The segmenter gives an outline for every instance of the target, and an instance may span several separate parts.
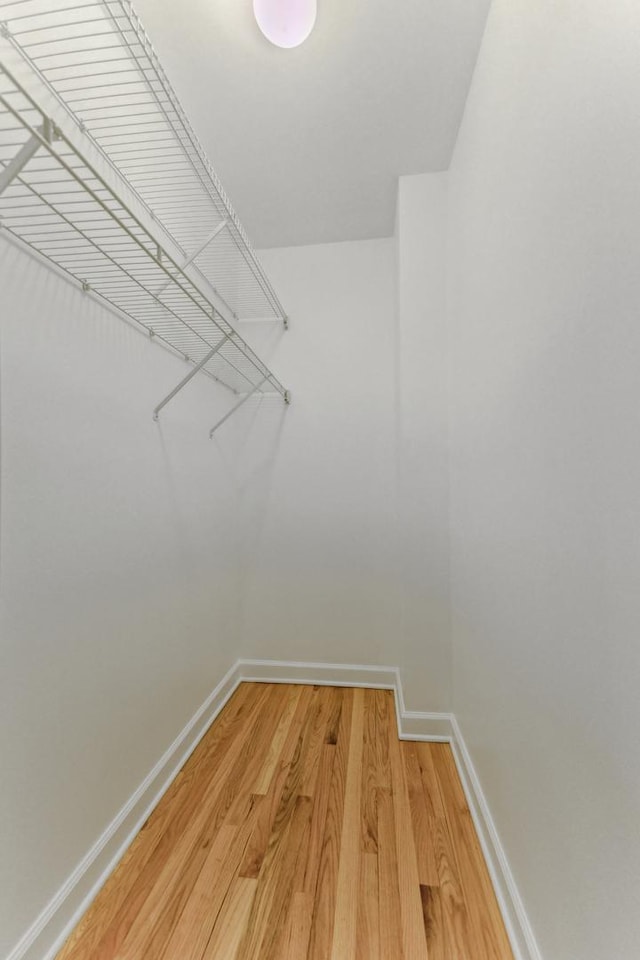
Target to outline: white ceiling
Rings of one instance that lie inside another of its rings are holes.
[[[317,27],[304,45],[289,51],[274,47],[262,36],[253,18],[251,0],[134,0],[134,5],[193,124],[255,246],[271,247],[392,235],[398,175],[444,170],[449,163],[482,35],[490,0],[318,0]]]

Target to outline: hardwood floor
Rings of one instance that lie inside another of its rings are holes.
[[[164,797],[57,958],[60,960],[353,960],[513,960],[506,934],[448,745],[398,741],[392,692],[375,690],[242,683]]]

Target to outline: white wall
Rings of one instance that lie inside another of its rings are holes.
[[[608,4],[598,0],[494,0],[450,175],[449,299],[451,346],[451,494],[454,705],[546,960],[632,960],[638,956],[640,933],[640,207],[639,172],[640,6],[631,0]]]
[[[403,667],[403,684],[406,700],[419,710],[449,711],[451,670],[449,600],[447,344],[445,267],[446,173],[400,177],[396,224],[398,337],[396,374],[398,395],[396,448],[398,492],[399,577],[398,661]]]
[[[435,263],[427,276],[417,244],[418,237],[443,259],[444,180],[404,177],[400,203],[404,212],[397,238],[261,251],[262,260],[291,316],[291,329],[278,343],[278,372],[292,391],[293,402],[286,415],[269,485],[254,477],[255,500],[247,499],[243,648],[248,657],[400,665],[409,709],[449,710],[450,678],[448,603],[445,353],[444,348],[444,286],[442,262]],[[246,324],[244,331],[262,355],[268,358],[274,333],[257,324]]]
[[[245,468],[243,457],[256,414],[223,428],[213,444],[207,430],[229,403],[228,394],[211,381],[198,377],[161,415],[161,424],[152,422],[151,409],[184,375],[186,365],[0,236],[1,416],[1,586],[0,755],[2,759],[0,798],[0,957],[7,953],[136,788],[237,656],[239,600],[238,519]]]
[[[265,504],[262,512],[247,498],[246,557],[247,573],[244,585],[243,649],[246,656],[278,659],[372,663],[397,663],[397,604],[395,498],[395,385],[393,363],[395,344],[395,260],[392,239],[267,250],[260,257],[291,317],[291,327],[279,344],[278,373],[292,392],[293,401],[286,413],[270,484],[257,472],[254,484],[255,496]],[[243,331],[268,361],[272,332],[258,324],[244,324]]]

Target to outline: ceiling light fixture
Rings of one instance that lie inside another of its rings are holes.
[[[284,48],[293,48],[299,46],[308,38],[315,24],[317,9],[317,0],[253,0],[254,15],[261,31],[268,40],[275,45]]]

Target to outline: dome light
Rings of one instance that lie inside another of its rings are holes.
[[[304,42],[310,34],[315,24],[317,11],[317,0],[253,0],[254,15],[261,31],[271,43],[282,48],[295,48]]]

